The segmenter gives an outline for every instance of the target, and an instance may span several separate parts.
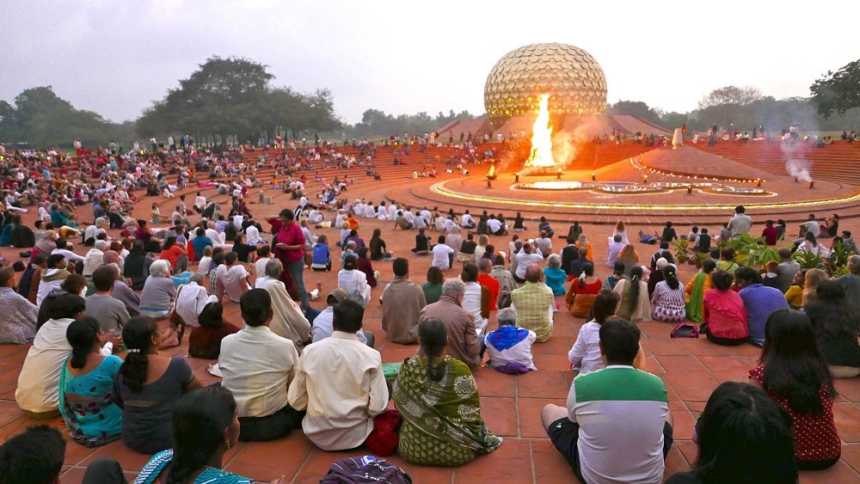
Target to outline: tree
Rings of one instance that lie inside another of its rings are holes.
[[[620,100],[611,106],[609,109],[610,114],[624,114],[637,116],[646,120],[659,123],[660,121],[660,116],[657,111],[648,106],[645,102],[638,101]]]
[[[341,126],[334,114],[332,95],[328,90],[320,90],[311,95],[300,94],[285,87],[272,87],[269,83],[274,78],[263,65],[250,60],[239,58],[221,58],[216,56],[209,59],[187,79],[181,80],[178,88],[171,89],[163,100],[158,101],[145,111],[137,123],[137,132],[146,137],[183,133],[227,136],[238,135],[240,140],[254,140],[261,132],[272,133],[278,127],[287,127],[294,132],[331,130]]]
[[[665,112],[660,114],[660,120],[661,124],[670,128],[677,128],[689,123],[689,115],[685,113],[671,112]]]
[[[826,119],[830,117],[834,112],[841,114],[852,108],[860,107],[860,59],[844,66],[835,72],[830,71],[824,76],[813,83],[810,87],[812,95],[812,100],[817,106],[818,113]]]
[[[762,94],[758,89],[751,87],[745,87],[727,86],[714,90],[699,102],[699,108],[703,109],[714,106],[725,105],[747,105],[762,98]]]

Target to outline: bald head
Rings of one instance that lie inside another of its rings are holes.
[[[542,272],[540,266],[536,263],[528,266],[526,270],[526,274],[525,278],[528,282],[535,283],[540,281],[541,276]]]

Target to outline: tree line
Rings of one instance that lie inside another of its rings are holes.
[[[34,87],[21,92],[11,104],[0,99],[0,143],[18,146],[45,147],[49,146],[68,147],[78,138],[86,147],[118,142],[126,146],[132,141],[188,134],[198,140],[231,138],[244,142],[271,141],[276,136],[295,138],[320,136],[340,139],[381,137],[432,132],[453,121],[473,117],[468,111],[439,113],[435,116],[422,112],[412,115],[392,115],[376,109],[365,110],[361,121],[353,125],[341,121],[335,114],[332,93],[324,88],[308,94],[272,84],[274,77],[264,65],[244,58],[223,58],[215,56],[210,58],[186,79],[180,80],[178,87],[169,90],[164,98],[155,102],[134,122],[114,123],[91,111],[77,109],[69,102],[57,96],[50,86]],[[824,75],[810,87],[810,98],[774,99],[753,88],[730,86],[713,91],[700,101],[698,108],[687,113],[665,112],[638,101],[619,101],[610,107],[611,113],[635,115],[670,128],[686,125],[689,129],[704,130],[714,125],[729,129],[749,130],[760,125],[772,132],[792,125],[807,130],[825,130],[860,129],[860,64],[860,59]]]

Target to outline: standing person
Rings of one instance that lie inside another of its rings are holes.
[[[11,266],[0,268],[0,305],[3,309],[0,319],[0,344],[26,344],[31,342],[35,336],[38,310],[36,306],[23,296],[13,290],[15,273]]]
[[[773,313],[767,321],[767,336],[758,366],[749,372],[751,382],[762,387],[768,394],[791,418],[795,457],[799,470],[818,470],[830,467],[838,461],[841,455],[841,442],[834,422],[833,403],[836,393],[828,366],[818,349],[810,320],[804,313],[790,310],[780,310]]]
[[[652,318],[657,321],[664,321],[676,323],[684,320],[686,315],[684,295],[684,290],[677,276],[674,265],[667,265],[663,270],[664,280],[660,281],[655,287],[651,302],[652,310]]]
[[[607,362],[607,368],[574,378],[569,392],[566,408],[551,404],[544,407],[541,414],[542,423],[555,447],[566,459],[581,482],[596,483],[639,482],[657,483],[662,481],[665,466],[664,460],[673,442],[671,421],[666,388],[662,380],[654,375],[634,368],[633,363],[639,351],[640,329],[633,324],[625,320],[609,319],[599,329],[600,349]]]
[[[750,216],[745,214],[745,208],[742,204],[735,208],[735,213],[730,220],[728,224],[728,228],[732,237],[735,237],[749,232],[752,226],[752,220]]]
[[[650,318],[651,311],[651,307],[647,284],[643,279],[643,267],[639,266],[632,269],[629,278],[625,278],[619,281],[612,291],[619,295],[620,300],[616,310],[615,316],[635,323]]]
[[[120,438],[122,429],[122,410],[115,402],[112,394],[113,382],[123,362],[119,357],[112,355],[103,355],[101,351],[108,338],[100,327],[100,323],[92,318],[86,317],[74,321],[67,327],[66,336],[72,349],[70,357],[63,364],[60,372],[58,408],[72,439],[87,447],[95,447],[103,445]]]
[[[777,289],[762,285],[758,271],[748,267],[741,267],[735,273],[736,284],[740,289],[739,294],[743,300],[747,312],[750,332],[750,341],[757,346],[763,346],[765,342],[765,326],[770,315],[774,312],[781,309],[787,309],[788,305],[783,294]]]
[[[739,345],[749,340],[749,326],[747,312],[742,297],[735,291],[731,290],[733,275],[724,271],[715,271],[711,277],[715,288],[705,291],[703,302],[703,331],[709,341],[722,345]]]
[[[382,328],[390,341],[401,344],[414,344],[418,339],[418,324],[421,311],[426,304],[424,290],[408,279],[409,267],[408,260],[404,258],[396,258],[392,264],[395,279],[385,287],[381,295],[382,315]]]
[[[532,330],[537,334],[537,342],[545,342],[551,337],[553,328],[554,297],[552,291],[542,280],[542,272],[539,264],[532,264],[527,267],[525,274],[525,284],[511,293],[512,303],[518,314],[517,326]]]
[[[239,332],[223,337],[218,363],[223,375],[222,386],[232,393],[236,401],[240,427],[239,439],[243,441],[268,441],[283,437],[299,426],[304,413],[294,410],[288,403],[288,388],[293,378],[299,358],[294,342],[272,332],[268,326],[273,316],[272,299],[265,289],[253,289],[242,295],[240,300],[241,312],[245,326]]]
[[[85,301],[79,295],[65,294],[57,297],[49,309],[49,318],[36,334],[32,345],[28,350],[21,369],[15,391],[15,399],[18,406],[26,414],[34,418],[50,418],[57,415],[58,403],[58,389],[61,369],[72,350],[67,338],[67,330],[71,323],[85,311]]]
[[[173,438],[170,420],[174,405],[183,394],[201,387],[186,359],[180,356],[170,357],[158,352],[159,341],[157,327],[153,320],[144,316],[131,318],[123,329],[122,338],[129,351],[114,382],[113,399],[124,409],[122,437],[124,444],[131,449],[144,454],[151,454],[171,447]]]
[[[663,229],[661,237],[661,241],[668,244],[678,238],[675,230],[671,221],[667,221]],[[662,243],[661,246],[662,249]]]
[[[465,284],[459,279],[447,279],[443,285],[442,294],[437,302],[429,304],[421,310],[420,321],[431,319],[437,319],[442,321],[447,325],[448,345],[448,352],[452,356],[461,360],[472,368],[478,368],[481,362],[480,345],[473,315],[461,307],[465,291]]]
[[[301,424],[306,437],[320,449],[328,451],[352,449],[361,446],[367,439],[374,427],[374,418],[385,410],[390,398],[383,372],[380,353],[358,340],[356,333],[361,330],[364,310],[358,303],[347,299],[334,307],[333,332],[332,336],[305,347],[288,391],[288,402],[293,409],[307,412]]]
[[[284,273],[289,275],[290,284],[284,281],[294,298],[300,300],[303,308],[308,306],[308,298],[303,279],[305,243],[304,235],[299,225],[295,223],[293,210],[284,209],[279,213],[282,224],[274,239],[275,256],[281,261],[285,269]]]
[[[408,359],[403,365],[394,384],[393,399],[404,420],[400,430],[398,452],[408,463],[421,465],[457,466],[470,462],[478,456],[490,453],[502,445],[502,439],[489,431],[481,417],[479,397],[476,384],[469,367],[461,361],[445,354],[445,347],[448,341],[446,324],[436,319],[426,319],[419,326],[420,349],[418,354]]]
[[[797,484],[798,472],[794,457],[790,423],[783,412],[760,388],[746,383],[724,382],[713,391],[696,425],[697,458],[691,471],[676,474],[666,480],[666,484],[697,484],[720,483],[756,484]]]

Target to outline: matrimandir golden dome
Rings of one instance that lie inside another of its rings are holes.
[[[572,45],[557,43],[542,43],[523,46],[504,55],[495,65],[488,76],[485,84],[484,99],[486,113],[493,124],[497,126],[512,117],[536,112],[541,94],[549,94],[549,111],[554,115],[564,114],[585,115],[600,113],[605,110],[607,90],[605,76],[598,62],[586,51]]]

